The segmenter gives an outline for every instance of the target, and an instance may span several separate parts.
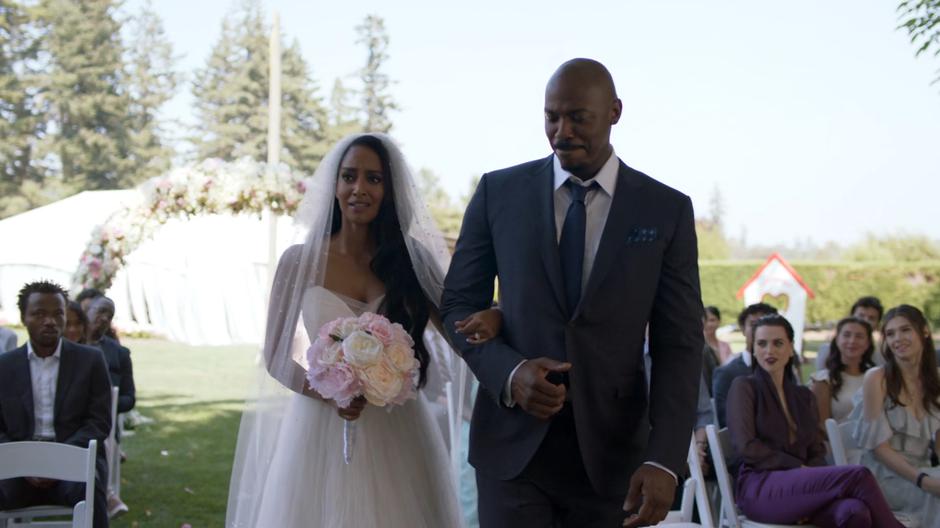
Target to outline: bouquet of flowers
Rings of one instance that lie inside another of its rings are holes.
[[[316,339],[307,351],[307,380],[311,388],[327,399],[332,399],[341,407],[348,407],[355,398],[364,397],[368,403],[380,407],[389,407],[402,404],[416,397],[416,388],[419,375],[419,363],[414,354],[414,341],[402,326],[374,313],[366,312],[360,316],[336,319],[324,325],[319,331]],[[344,457],[347,464],[351,461],[355,432],[355,422],[347,421],[344,425]]]

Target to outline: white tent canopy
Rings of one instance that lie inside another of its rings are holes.
[[[72,276],[94,227],[102,223],[113,213],[125,206],[132,206],[140,201],[140,193],[136,190],[118,190],[114,191],[86,191],[47,205],[4,219],[0,221],[0,320],[19,322],[19,315],[16,305],[16,296],[22,285],[28,282],[43,279],[52,280],[67,288],[71,285]]]
[[[256,215],[208,215],[169,221],[127,257],[127,265],[118,272],[108,294],[116,303],[115,325],[122,330],[144,330],[192,345],[223,345],[241,343],[260,343],[263,337],[268,280],[268,224]],[[122,191],[88,191],[40,208],[0,221],[0,321],[20,321],[15,298],[23,283],[48,278],[68,287],[93,228],[123,207],[138,204],[141,198],[138,190]],[[279,218],[277,252],[285,248],[294,232],[289,218]]]
[[[170,220],[149,240],[128,256],[126,266],[118,272],[108,295],[114,299],[118,310],[116,324],[148,330],[173,340],[193,345],[223,345],[241,343],[261,343],[264,332],[266,300],[269,288],[268,267],[268,224],[256,215],[208,215],[188,219]],[[281,241],[277,246],[279,252],[285,249],[293,232],[290,219],[280,217],[278,232]]]

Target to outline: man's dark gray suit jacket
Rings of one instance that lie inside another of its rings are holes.
[[[538,420],[520,409],[503,407],[499,397],[512,370],[523,359],[543,356],[572,362],[569,386],[581,456],[595,492],[605,495],[625,494],[632,472],[644,461],[656,462],[680,475],[683,471],[695,417],[703,347],[702,312],[693,211],[690,198],[620,162],[615,193],[589,278],[573,316],[568,318],[556,234],[553,195],[553,161],[552,156],[484,175],[468,205],[446,282],[441,306],[447,331],[483,388],[477,396],[471,424],[470,462],[485,475],[502,480],[513,479],[524,470],[544,438],[550,422]],[[474,347],[454,331],[454,322],[491,305],[497,275],[504,323],[500,337]],[[648,392],[643,355],[644,329],[650,322],[651,380]]]
[[[55,397],[53,425],[57,442],[86,447],[91,439],[98,440],[98,461],[99,478],[106,474],[105,451],[104,441],[110,432],[111,424],[111,384],[103,355],[99,350],[71,342],[63,339]],[[30,440],[35,436],[35,419],[31,378],[26,345],[0,355],[0,442],[6,442]]]

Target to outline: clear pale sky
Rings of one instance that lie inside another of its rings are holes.
[[[550,154],[542,125],[544,83],[561,61],[580,56],[598,59],[610,68],[625,106],[611,141],[624,162],[692,196],[699,217],[708,214],[711,191],[717,184],[724,198],[727,233],[737,238],[745,229],[748,243],[789,243],[800,240],[852,242],[867,232],[940,234],[940,84],[930,85],[940,61],[926,56],[915,59],[907,36],[896,28],[895,0],[794,0],[783,2],[715,1],[593,1],[475,0],[471,2],[414,1],[315,1],[265,0],[266,12],[278,11],[285,36],[298,41],[326,100],[336,77],[351,76],[365,61],[364,47],[356,44],[354,27],[369,13],[384,17],[391,40],[387,71],[397,82],[392,91],[402,110],[393,116],[393,131],[413,166],[433,169],[453,196],[465,193],[471,176]],[[157,0],[153,2],[186,72],[204,66],[231,0]],[[188,83],[166,110],[170,116],[192,123]]]

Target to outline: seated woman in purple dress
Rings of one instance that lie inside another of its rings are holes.
[[[817,406],[812,392],[798,383],[791,364],[794,360],[792,325],[779,314],[761,317],[753,326],[752,352],[754,374],[734,380],[728,399],[727,418],[734,451],[739,469],[736,485],[736,503],[748,518],[758,522],[786,524],[810,523],[819,527],[900,527],[870,471],[862,466],[824,466],[826,451],[818,424]]]

